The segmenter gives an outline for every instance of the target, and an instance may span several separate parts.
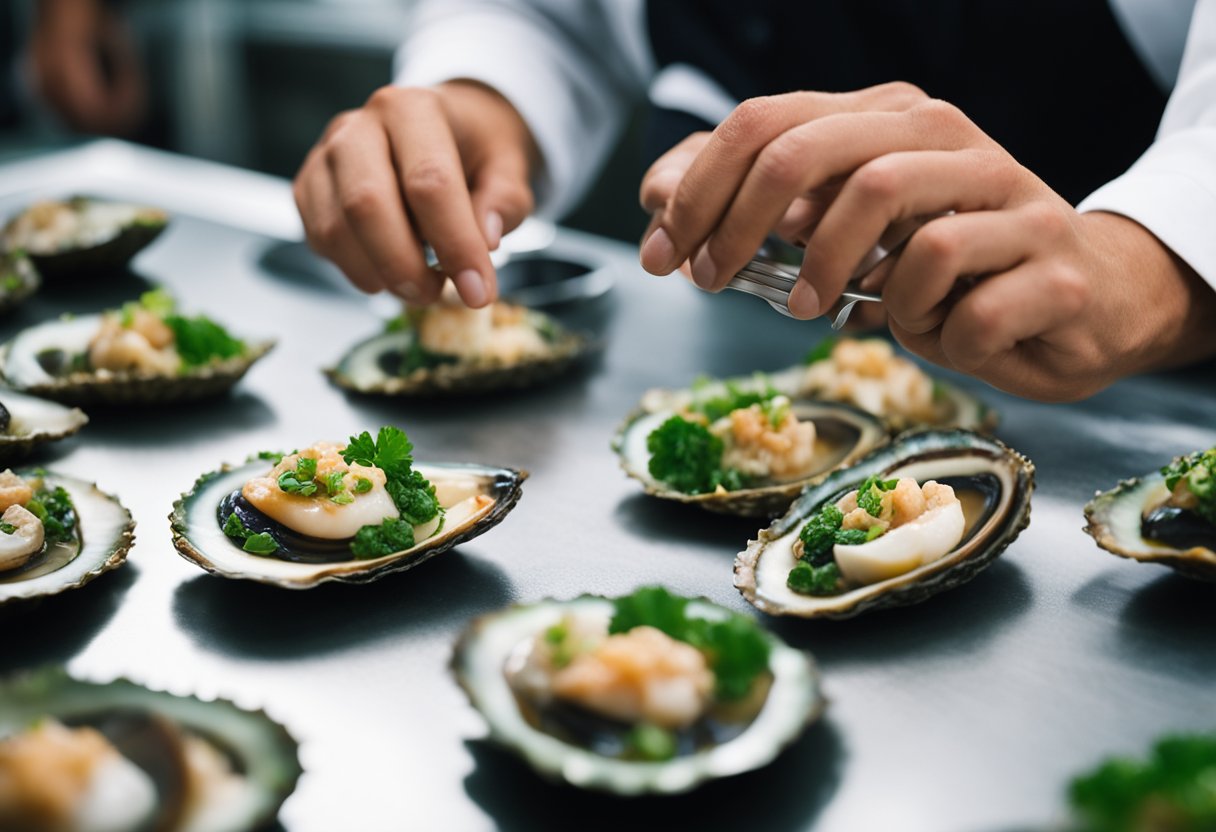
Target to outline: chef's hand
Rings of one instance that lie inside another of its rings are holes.
[[[73,128],[82,132],[123,136],[132,134],[142,125],[146,111],[146,93],[142,68],[128,32],[122,20],[100,0],[39,0],[31,41],[30,68],[36,92]]]
[[[797,317],[811,318],[833,307],[853,270],[892,221],[950,211],[957,213],[930,221],[912,236],[902,254],[867,280],[880,286],[892,334],[908,349],[943,366],[976,375],[1001,389],[1046,401],[1084,398],[1124,375],[1216,353],[1216,293],[1144,228],[1121,216],[1098,212],[1081,215],[951,105],[929,98],[911,85],[893,84],[845,94],[797,93],[746,101],[708,137],[692,138],[655,163],[642,184],[642,203],[656,216],[640,253],[645,269],[663,275],[690,258],[697,285],[718,292],[772,231],[805,244],[807,253],[789,305]]]
[[[294,182],[294,194],[311,248],[335,262],[356,286],[369,293],[385,289],[416,305],[436,301],[449,274],[464,302],[471,307],[482,307],[497,297],[497,281],[488,253],[498,247],[502,234],[515,228],[533,209],[530,173],[539,155],[533,138],[518,112],[499,94],[474,82],[451,82],[432,89],[383,87],[361,108],[336,116],[307,157]],[[438,270],[428,268],[422,245],[430,244],[438,260]]]

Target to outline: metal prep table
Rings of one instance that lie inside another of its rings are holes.
[[[1081,507],[1095,489],[1158,466],[1175,454],[1216,444],[1216,370],[1211,365],[1128,380],[1084,403],[1050,407],[979,389],[1003,414],[998,435],[1038,463],[1032,524],[999,561],[972,583],[914,606],[842,622],[766,621],[775,631],[818,657],[831,702],[825,718],[770,767],[678,798],[620,801],[543,782],[514,757],[478,741],[483,725],[446,672],[452,641],[470,618],[514,602],[593,591],[616,595],[653,581],[751,613],[732,586],[731,561],[758,525],[649,499],[618,468],[608,441],[622,417],[647,387],[684,385],[698,374],[735,374],[787,365],[827,332],[825,324],[786,320],[752,297],[700,294],[681,279],[645,276],[632,247],[560,229],[551,245],[615,278],[615,290],[567,316],[603,338],[603,355],[583,371],[536,391],[460,400],[416,402],[351,397],[330,386],[318,370],[349,344],[374,331],[393,306],[363,297],[291,242],[301,236],[287,182],[105,141],[0,166],[0,211],[7,215],[35,197],[82,192],[159,203],[177,214],[171,228],[135,263],[138,274],[169,286],[187,308],[211,313],[241,333],[276,336],[280,345],[225,401],[143,413],[97,414],[82,434],[43,457],[47,464],[116,492],[137,517],[137,542],[127,565],[87,586],[9,615],[0,671],[62,661],[76,674],[104,680],[121,674],[152,686],[264,707],[299,739],[305,774],[281,813],[282,827],[297,832],[409,829],[429,830],[650,828],[965,831],[1041,827],[1063,816],[1066,780],[1112,753],[1142,754],[1161,732],[1216,728],[1216,641],[1211,632],[1214,588],[1102,553],[1082,531]],[[457,551],[369,586],[333,586],[297,593],[208,576],[175,554],[166,519],[172,500],[202,472],[255,451],[344,436],[385,423],[403,425],[425,458],[501,463],[531,470],[522,502],[501,526]],[[51,315],[112,307],[148,287],[132,277],[64,292],[53,285],[0,324],[1,338]],[[544,243],[545,227],[534,225],[521,245]]]

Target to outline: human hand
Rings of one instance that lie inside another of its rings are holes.
[[[146,109],[146,92],[142,69],[128,31],[119,17],[99,0],[39,0],[31,42],[30,67],[36,92],[73,128],[82,132],[122,136],[134,133],[142,124]]]
[[[533,209],[530,174],[540,155],[527,127],[513,107],[496,92],[474,82],[451,82],[433,89],[384,87],[373,94],[362,108],[336,116],[308,155],[295,180],[293,190],[311,248],[335,262],[357,288],[370,293],[386,289],[415,305],[435,302],[449,274],[465,304],[481,308],[497,297],[496,275],[488,253],[498,247],[502,234],[515,228]],[[438,261],[438,270],[427,267],[424,244],[432,246]]]
[[[892,333],[905,347],[939,364],[977,376],[1002,389],[1041,400],[1069,400],[1087,396],[1128,373],[1211,354],[1216,347],[1216,294],[1142,227],[1126,218],[1100,213],[1081,215],[955,108],[898,83],[847,94],[796,93],[744,102],[702,145],[679,178],[669,158],[656,163],[643,186],[643,201],[657,213],[652,232],[642,246],[643,267],[663,274],[690,258],[697,285],[716,292],[744,265],[771,230],[805,243],[807,252],[789,304],[796,317],[811,318],[833,307],[854,269],[892,221],[954,211],[919,228],[902,252],[863,281],[864,288],[880,288]]]

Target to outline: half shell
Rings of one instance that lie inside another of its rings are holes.
[[[175,502],[170,518],[174,544],[181,555],[212,574],[270,584],[291,589],[308,589],[325,582],[368,583],[389,574],[407,570],[462,543],[475,538],[500,523],[519,500],[527,473],[515,469],[443,463],[415,463],[413,467],[436,485],[442,507],[458,500],[444,500],[444,489],[463,497],[471,493],[488,495],[494,501],[461,522],[444,526],[438,534],[422,541],[410,549],[374,559],[305,563],[247,553],[223,533],[220,522],[220,502],[252,477],[264,474],[271,463],[256,458],[239,467],[226,466],[199,478],[192,489]]]
[[[545,600],[534,604],[513,607],[476,619],[462,635],[454,651],[452,666],[456,679],[489,726],[489,738],[519,755],[541,775],[580,787],[630,796],[652,793],[678,793],[688,791],[706,781],[750,771],[770,763],[820,715],[825,705],[815,665],[808,654],[790,647],[771,634],[770,670],[774,678],[766,699],[756,718],[737,737],[710,748],[663,762],[634,761],[608,757],[564,741],[534,726],[524,715],[503,671],[508,658],[521,643],[561,620],[564,614],[577,611],[610,616],[613,602],[604,597],[584,596],[570,601]],[[724,609],[702,599],[689,602],[689,614],[712,619],[730,614]]]
[[[663,408],[664,403],[651,398],[629,416],[614,438],[613,447],[625,472],[642,483],[647,493],[657,497],[695,505],[719,513],[750,517],[772,517],[786,510],[805,486],[822,480],[832,471],[849,465],[887,441],[887,430],[881,420],[861,410],[846,405],[799,399],[791,403],[793,411],[800,420],[812,420],[816,427],[816,457],[822,462],[811,474],[797,479],[732,491],[686,494],[672,489],[655,479],[649,472],[650,453],[647,447],[647,436],[675,413],[674,409]]]
[[[1086,524],[1085,531],[1092,536],[1100,547],[1116,555],[1147,563],[1155,563],[1167,566],[1191,578],[1216,582],[1216,551],[1206,546],[1198,545],[1183,549],[1145,538],[1141,535],[1141,524],[1144,513],[1165,502],[1170,493],[1160,471],[1142,477],[1126,480],[1110,491],[1098,493],[1085,507]]]
[[[248,342],[242,355],[187,369],[172,376],[140,371],[75,370],[59,373],[56,365],[70,365],[73,357],[87,353],[89,342],[102,323],[100,314],[48,321],[24,330],[0,349],[0,372],[10,386],[31,394],[74,405],[148,405],[192,401],[221,395],[235,385],[255,363],[273,348],[273,342]]]
[[[41,284],[41,278],[32,261],[22,251],[11,251],[0,255],[0,313],[6,312],[16,307],[37,291]]]
[[[47,201],[30,206],[11,220],[3,230],[5,249],[25,251],[46,279],[57,279],[112,271],[125,267],[135,255],[163,232],[168,222],[167,213],[155,208],[83,197],[74,197],[66,201]]]
[[[1030,522],[1030,500],[1034,484],[1034,466],[1029,460],[992,438],[965,431],[920,431],[903,435],[851,467],[836,472],[804,492],[785,515],[759,534],[735,560],[735,585],[748,601],[765,613],[810,618],[848,618],[871,610],[913,604],[971,579],[995,560]],[[884,478],[911,477],[922,483],[930,479],[952,484],[961,501],[966,524],[963,539],[956,548],[939,559],[896,577],[829,596],[806,596],[787,588],[786,579],[796,562],[793,547],[805,522],[827,502],[837,500],[874,474]]]
[[[102,684],[76,680],[58,668],[47,668],[13,677],[0,682],[0,738],[20,733],[39,720],[49,717],[70,727],[90,726],[104,733],[121,752],[131,752],[128,758],[147,771],[158,788],[158,803],[162,806],[183,800],[181,780],[184,775],[182,738],[202,739],[225,757],[233,769],[248,787],[235,790],[229,781],[219,797],[227,802],[224,812],[210,811],[205,828],[211,832],[253,832],[271,821],[294,788],[302,771],[298,758],[298,745],[285,729],[262,712],[246,711],[225,700],[207,700],[154,691],[124,679]]]
[[[57,403],[22,394],[12,390],[0,388],[0,405],[8,414],[8,424],[0,432],[0,468],[7,467],[29,455],[36,446],[65,438],[78,432],[89,420],[80,409],[66,407]]]
[[[80,544],[73,546],[58,543],[19,569],[0,572],[0,604],[50,595],[82,586],[100,575],[121,565],[134,541],[134,522],[129,511],[114,497],[101,491],[94,485],[66,475],[47,472],[41,474],[48,487],[62,486],[69,492],[77,512]],[[40,476],[37,470],[18,470],[17,474],[25,478]]]
[[[550,317],[536,310],[527,310],[527,319],[538,331],[552,333],[547,341],[548,349],[545,353],[508,363],[492,358],[466,359],[415,369],[404,375],[397,372],[403,357],[416,341],[416,329],[410,328],[382,333],[357,344],[334,367],[325,369],[326,375],[337,385],[350,391],[375,395],[428,397],[531,387],[564,373],[590,352],[592,344],[587,337],[567,330]]]

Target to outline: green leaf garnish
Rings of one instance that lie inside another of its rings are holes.
[[[5,533],[3,534],[11,535],[16,532],[17,528],[15,525],[5,522],[0,522],[0,532]]]
[[[642,723],[633,727],[625,737],[626,757],[645,761],[660,762],[674,758],[677,750],[676,738],[672,732],[649,723]]]
[[[1180,482],[1184,482],[1186,488],[1196,499],[1195,513],[1208,522],[1216,525],[1216,447],[1205,451],[1197,452],[1177,458],[1160,470],[1168,487],[1172,492]]]
[[[78,519],[70,494],[60,485],[53,489],[37,488],[32,499],[27,502],[25,508],[36,516],[43,524],[45,540],[49,543],[69,541],[76,538]]]
[[[242,549],[252,554],[263,555],[269,555],[277,552],[280,546],[269,532],[254,533],[246,527],[237,514],[234,512],[228,515],[222,528],[225,535],[236,540],[242,541]]]
[[[841,573],[834,560],[816,567],[806,560],[799,560],[789,574],[787,578],[787,586],[794,591],[803,594],[818,596],[836,595],[840,590]]]
[[[736,490],[746,487],[747,479],[738,471],[721,467],[724,446],[722,440],[712,434],[704,425],[686,420],[679,416],[672,416],[647,436],[647,448],[651,455],[647,469],[655,479],[682,493],[695,494],[714,491],[720,485],[728,490]]]
[[[412,524],[397,518],[387,518],[379,525],[366,525],[359,529],[350,545],[354,557],[361,560],[378,558],[412,548],[415,544]]]
[[[688,599],[673,594],[660,586],[641,587],[631,595],[614,600],[615,613],[609,624],[609,633],[622,633],[639,626],[653,626],[675,639],[692,645],[703,653],[715,675],[715,694],[722,699],[737,699],[747,694],[756,678],[767,670],[771,647],[767,638],[753,620],[733,613],[720,621],[687,616]]]

